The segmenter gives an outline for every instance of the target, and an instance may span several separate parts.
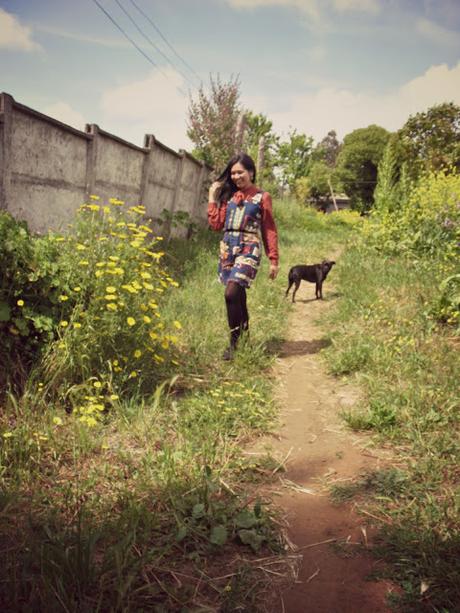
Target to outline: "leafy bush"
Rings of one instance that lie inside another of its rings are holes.
[[[57,285],[55,277],[57,270],[56,260],[58,253],[57,245],[41,238],[33,239],[25,223],[16,221],[7,212],[0,212],[0,332],[2,339],[0,350],[0,386],[4,387],[8,380],[17,385],[23,384],[30,369],[40,355],[47,342],[53,338],[53,331],[59,316]]]
[[[374,247],[383,253],[407,255],[419,261],[429,259],[432,273],[435,268],[441,270],[443,280],[440,285],[438,295],[428,310],[428,314],[439,321],[451,324],[460,323],[459,277],[458,262],[460,238],[460,175],[444,171],[426,174],[409,191],[408,197],[401,200],[399,207],[394,204],[394,195],[401,192],[401,184],[396,184],[392,187],[382,188],[376,209],[369,224],[363,226],[363,234],[365,243]],[[432,274],[433,278],[439,275]],[[388,202],[393,202],[391,207]]]
[[[384,252],[397,253],[409,253],[416,256],[433,255],[438,255],[445,259],[449,259],[455,256],[460,236],[460,176],[456,174],[449,174],[445,171],[424,175],[411,191],[407,203],[403,206],[390,210],[386,208],[377,209],[373,217],[374,223],[367,226],[365,231],[367,239]]]
[[[163,322],[159,307],[162,295],[168,288],[177,284],[161,266],[160,261],[164,253],[157,249],[162,237],[155,236],[151,227],[142,223],[143,207],[137,206],[125,210],[121,201],[110,199],[110,206],[100,206],[94,202],[82,206],[71,231],[66,237],[52,233],[42,238],[33,238],[24,226],[6,216],[2,229],[8,240],[1,242],[9,257],[2,260],[4,284],[1,304],[7,349],[13,346],[17,350],[1,355],[9,378],[18,368],[25,372],[35,367],[29,384],[35,386],[38,380],[46,397],[63,398],[71,407],[78,406],[83,415],[92,416],[106,407],[100,397],[103,391],[113,397],[127,389],[153,390],[158,380],[158,371],[178,339],[173,331],[181,328],[180,322],[174,322],[170,331]],[[25,350],[28,361],[20,354]]]

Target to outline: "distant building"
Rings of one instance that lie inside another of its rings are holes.
[[[336,210],[332,198],[330,196],[317,200],[311,200],[310,204],[319,211],[326,213],[331,213]],[[336,194],[335,198],[338,210],[350,209],[350,198],[346,194],[342,193],[340,194]]]

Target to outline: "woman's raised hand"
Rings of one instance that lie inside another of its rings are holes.
[[[216,181],[211,184],[211,185],[209,189],[209,202],[215,202],[217,201],[217,197],[222,186],[222,182]]]

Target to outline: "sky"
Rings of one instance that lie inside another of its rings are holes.
[[[392,131],[401,128],[409,116],[446,101],[460,105],[460,0],[78,0],[0,0],[0,90],[10,94],[19,102],[82,130],[88,122],[142,147],[147,132],[173,149],[194,149],[187,136],[187,110],[201,83],[207,90],[210,75],[226,80],[239,76],[242,107],[269,117],[276,133],[284,137],[294,129],[319,141],[333,128],[340,139],[353,130],[375,124]]]

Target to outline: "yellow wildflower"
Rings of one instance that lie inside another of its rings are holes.
[[[102,387],[102,383],[99,381],[94,381],[93,386],[96,388],[100,388]]]
[[[136,323],[135,319],[132,317],[128,317],[127,320],[128,325],[130,326],[134,326]]]
[[[106,287],[106,291],[108,294],[112,294],[116,292],[116,288],[112,286],[108,286]]]
[[[142,351],[138,349],[136,350],[135,350],[133,355],[134,355],[135,358],[138,358],[142,356]]]
[[[182,326],[180,322],[176,320],[173,323],[176,328],[178,329],[182,329]]]
[[[113,303],[108,303],[106,306],[107,309],[112,311],[116,311],[118,309],[117,304]]]
[[[62,425],[63,423],[62,419],[59,417],[55,416],[53,419],[53,423],[58,426]]]
[[[24,302],[22,299],[18,299],[20,300],[17,300],[17,305],[20,307],[24,306],[25,303]]]
[[[68,321],[64,320],[63,319],[60,323],[60,326],[65,328],[66,327],[68,326]]]
[[[68,296],[64,295],[60,295],[59,297],[59,301],[64,302],[68,300]]]
[[[151,318],[148,316],[143,316],[143,321],[146,323],[151,323]]]

